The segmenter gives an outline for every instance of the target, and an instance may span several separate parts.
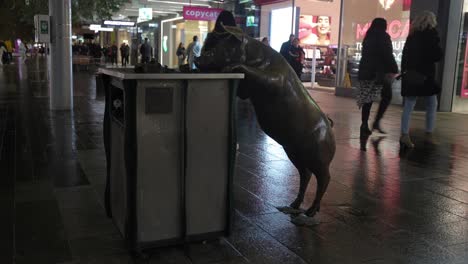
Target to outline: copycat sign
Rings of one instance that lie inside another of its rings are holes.
[[[188,6],[184,6],[183,9],[183,16],[185,20],[191,20],[208,21],[212,21],[216,20],[218,16],[223,10],[223,9],[210,8],[196,7]]]

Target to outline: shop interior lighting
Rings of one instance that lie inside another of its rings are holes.
[[[207,4],[203,4],[191,3],[191,4],[187,2],[177,2],[173,1],[157,0],[148,0],[148,2],[157,3],[163,3],[179,5],[185,5],[183,6],[190,4],[192,6],[198,6],[209,7],[211,6]]]
[[[96,33],[100,31],[109,32],[113,32],[114,30],[114,28],[102,28],[95,30]]]
[[[162,14],[174,14],[178,15],[179,13],[176,12],[181,12],[182,10],[183,9],[178,10],[174,9],[169,9],[171,10],[163,11],[153,11],[153,13]],[[137,9],[125,9],[125,11],[134,12],[139,12],[139,10]]]
[[[226,2],[222,1],[218,1],[206,0],[198,0],[196,1],[205,2],[210,2],[219,4],[223,4]]]
[[[102,31],[110,32],[114,31],[114,28],[108,27],[101,27],[101,25],[97,24],[91,24],[89,27],[89,29],[95,31],[95,32]]]
[[[175,21],[179,20],[183,20],[183,17],[181,16],[173,18],[170,19],[162,20],[160,24],[161,24],[160,31],[160,35],[163,36],[164,36],[163,33],[164,23],[172,22]],[[163,61],[163,53],[161,49],[160,56],[160,63],[164,62]],[[161,48],[162,50],[162,47]]]
[[[178,16],[178,13],[177,12],[165,11],[153,11],[153,13],[169,14],[177,14]]]
[[[110,20],[106,20],[105,22],[104,20],[104,25],[108,25],[121,26],[131,26],[131,27],[135,26],[135,22],[127,21],[120,21]]]

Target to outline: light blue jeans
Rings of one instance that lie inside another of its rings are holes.
[[[435,120],[437,109],[438,102],[437,95],[431,96],[424,96],[426,103],[426,133],[432,133],[434,129],[435,125]],[[404,107],[401,122],[401,134],[409,134],[409,126],[411,115],[417,101],[417,97],[409,96],[404,97]]]

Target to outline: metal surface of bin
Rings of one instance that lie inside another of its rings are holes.
[[[104,121],[104,138],[107,162],[106,210],[129,243],[131,249],[137,252],[143,249],[217,237],[228,234],[230,227],[231,201],[231,189],[236,150],[235,125],[235,99],[238,80],[243,78],[243,74],[137,74],[108,69],[100,69],[100,76],[106,91],[106,111]]]

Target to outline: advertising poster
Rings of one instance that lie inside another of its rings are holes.
[[[299,28],[298,35],[301,45],[330,45],[331,23],[331,17],[327,16],[319,16],[305,15],[301,15],[299,21]]]

